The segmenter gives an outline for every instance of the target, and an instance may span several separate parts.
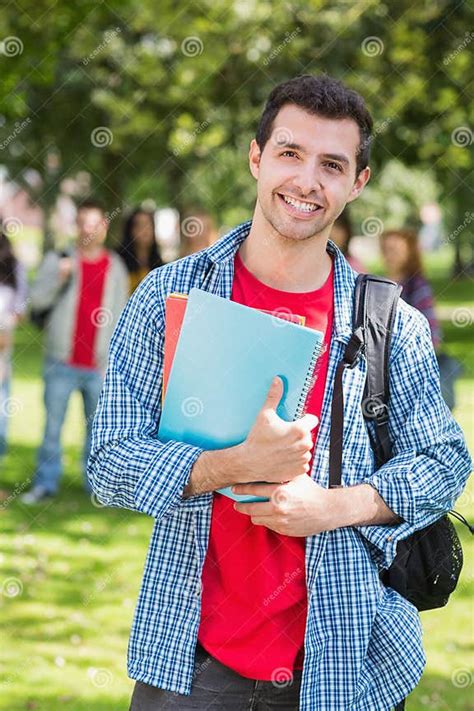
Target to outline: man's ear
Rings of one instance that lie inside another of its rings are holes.
[[[349,196],[347,200],[347,203],[351,202],[359,197],[368,181],[369,181],[371,174],[370,166],[366,166],[359,174],[356,179],[353,186]]]
[[[249,163],[250,171],[253,177],[257,180],[259,175],[259,168],[261,156],[261,152],[259,147],[255,139],[252,139],[249,150]]]

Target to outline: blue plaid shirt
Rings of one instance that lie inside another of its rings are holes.
[[[306,537],[306,572],[308,605],[300,711],[380,711],[391,708],[416,686],[426,665],[418,610],[397,592],[381,584],[378,571],[392,562],[398,541],[432,522],[450,509],[463,490],[471,465],[462,434],[441,397],[438,371],[427,319],[400,299],[395,322],[390,360],[391,409],[389,425],[395,456],[377,471],[361,408],[366,369],[363,357],[354,369],[345,371],[343,384],[345,396],[343,486],[370,483],[403,522],[395,526],[374,525],[343,528]],[[182,694],[190,694],[200,613],[201,572],[207,548],[212,508],[213,492],[182,499],[182,493],[201,448],[176,441],[162,443],[156,438],[161,410],[165,299],[172,291],[185,292],[196,286],[226,298],[231,296],[234,254],[249,232],[251,221],[236,227],[211,247],[150,272],[131,297],[115,329],[110,348],[108,368],[93,427],[93,443],[87,471],[94,491],[103,504],[144,512],[155,521],[128,649],[128,671],[130,678]],[[321,486],[327,486],[331,395],[335,370],[351,333],[353,291],[356,275],[335,245],[329,241],[327,249],[334,256],[335,316],[325,393],[311,475]]]

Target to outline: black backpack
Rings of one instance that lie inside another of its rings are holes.
[[[45,309],[37,309],[31,308],[29,315],[30,322],[40,330],[44,330],[49,316],[61,297],[66,292],[71,280],[70,276],[61,287],[57,294],[55,299],[51,305]],[[70,256],[70,252],[63,250],[58,253],[59,258]]]
[[[341,486],[343,411],[342,376],[345,368],[353,368],[359,356],[363,351],[367,359],[367,376],[362,407],[378,469],[392,457],[392,449],[388,431],[389,389],[388,366],[392,328],[401,287],[393,281],[368,274],[358,274],[355,287],[353,317],[353,331],[335,375],[331,415],[329,477],[329,487]],[[396,590],[417,607],[419,611],[439,608],[446,604],[458,581],[463,562],[462,547],[455,528],[446,514],[425,528],[417,531],[398,543],[396,555],[390,567],[381,571],[380,578],[384,584]],[[452,510],[448,512],[462,522],[474,533],[474,528],[457,512]]]

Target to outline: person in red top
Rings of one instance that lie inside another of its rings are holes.
[[[292,676],[293,670],[302,670],[307,601],[305,573],[305,538],[282,535],[263,526],[255,526],[249,518],[236,510],[231,499],[216,492],[214,496],[209,544],[202,574],[202,612],[198,641],[212,656],[241,675],[249,678],[273,681],[277,671],[279,679]],[[238,251],[234,261],[234,278],[231,299],[245,305],[274,312],[293,313],[305,317],[305,326],[319,330],[324,334],[324,348],[317,365],[316,380],[306,402],[306,412],[320,417],[325,384],[333,319],[333,266],[321,287],[310,292],[292,292],[274,288],[262,282],[246,267]],[[314,445],[317,435],[316,427],[312,432]]]
[[[106,354],[113,328],[128,297],[128,280],[125,266],[120,257],[104,247],[107,231],[107,221],[103,208],[97,203],[89,201],[80,205],[77,212],[77,247],[66,254],[48,253],[39,269],[35,283],[32,288],[32,301],[40,310],[45,308],[49,311],[46,326],[45,392],[46,420],[43,441],[38,452],[36,471],[32,488],[20,497],[24,504],[34,504],[57,493],[62,472],[61,432],[71,394],[77,389],[83,397],[86,428],[83,455],[84,486],[87,492],[92,492],[86,474],[86,465],[90,451],[92,421],[102,386]]]

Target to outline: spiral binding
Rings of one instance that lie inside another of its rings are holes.
[[[312,355],[305,380],[296,410],[294,420],[297,420],[305,414],[305,407],[307,398],[317,378],[317,373],[315,373],[316,365],[324,347],[324,343],[322,340],[315,348]]]

